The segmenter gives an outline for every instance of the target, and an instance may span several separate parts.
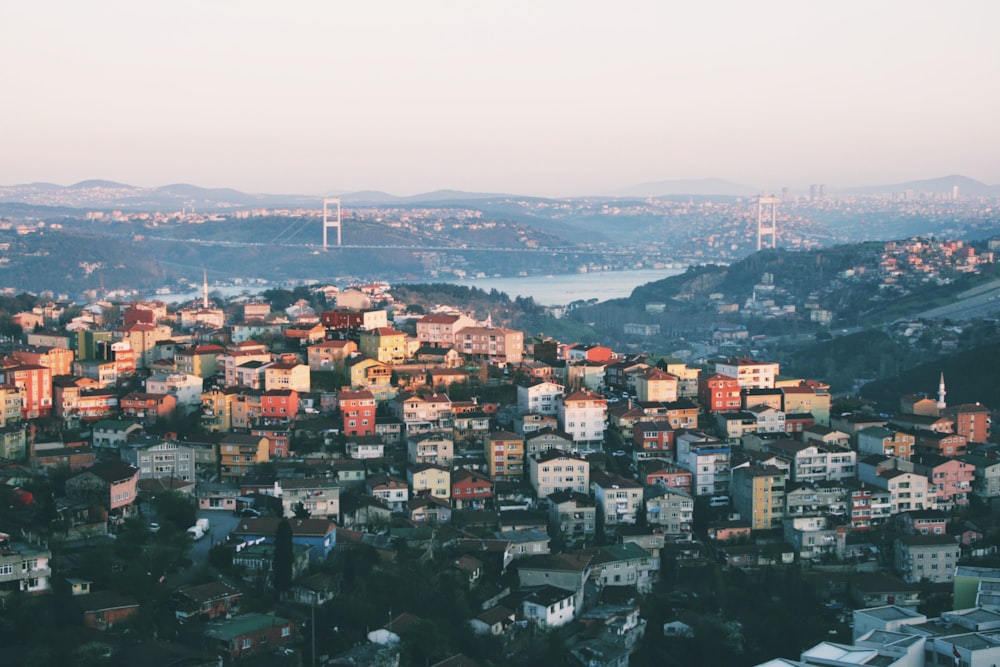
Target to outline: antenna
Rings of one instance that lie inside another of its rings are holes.
[[[341,233],[342,225],[342,219],[341,200],[339,197],[323,198],[323,248],[325,252],[328,248],[328,243],[327,232],[330,227],[336,227],[337,233],[337,247],[342,245]],[[329,205],[336,204],[336,218],[331,220]]]

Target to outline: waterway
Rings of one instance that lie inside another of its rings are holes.
[[[454,284],[475,287],[488,291],[495,289],[512,297],[531,297],[538,305],[549,306],[565,305],[575,301],[595,299],[599,301],[628,297],[636,287],[685,272],[682,268],[593,272],[539,276],[484,278],[444,281]]]
[[[531,297],[538,305],[549,306],[565,305],[575,301],[595,299],[599,301],[628,297],[635,287],[666,278],[684,272],[682,268],[593,272],[550,275],[539,275],[515,277],[487,277],[471,279],[430,279],[415,282],[425,283],[440,282],[479,288],[488,291],[494,289],[507,294],[510,298]],[[285,285],[274,284],[265,286],[256,285],[248,286],[216,285],[210,286],[210,293],[227,298],[246,293],[252,294],[274,287],[289,287]],[[180,293],[162,294],[152,296],[168,303],[179,303],[202,298],[201,290]]]

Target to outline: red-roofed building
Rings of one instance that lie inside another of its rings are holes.
[[[50,368],[36,364],[26,364],[10,359],[3,361],[3,367],[0,371],[0,384],[12,385],[18,388],[22,399],[21,414],[24,419],[42,418],[50,416],[52,412],[52,372]]]
[[[718,374],[699,379],[698,398],[702,408],[708,412],[730,412],[740,410],[742,403],[740,386],[738,380],[734,377]]]
[[[286,423],[294,419],[299,410],[299,393],[291,389],[275,389],[264,392],[261,396],[261,418]]]
[[[376,400],[371,391],[365,389],[358,391],[342,390],[338,396],[338,403],[343,420],[343,433],[348,436],[370,436],[375,434],[375,424]]]
[[[359,350],[355,341],[345,340],[329,340],[324,342],[308,346],[308,363],[310,370],[333,370],[331,368]]]
[[[416,326],[417,339],[422,343],[436,347],[452,347],[455,342],[455,333],[463,328],[475,326],[475,321],[464,315],[428,314],[417,321]]]
[[[142,392],[131,392],[121,399],[120,407],[123,416],[134,418],[148,424],[162,418],[166,418],[172,415],[176,409],[176,398],[170,394],[157,394]]]

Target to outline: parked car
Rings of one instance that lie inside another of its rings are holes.
[[[262,514],[260,511],[252,508],[245,508],[239,512],[239,516],[245,518],[259,518]]]
[[[156,522],[151,522],[148,527],[149,531],[154,533],[159,531],[160,529],[160,524]]]

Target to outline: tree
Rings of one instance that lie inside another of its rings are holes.
[[[273,580],[275,589],[280,592],[284,592],[290,589],[292,581],[293,551],[292,538],[292,528],[287,518],[283,518],[278,525],[275,537],[275,544],[273,560]]]
[[[295,504],[292,509],[294,514],[297,519],[308,519],[311,513],[304,505],[301,501]]]

